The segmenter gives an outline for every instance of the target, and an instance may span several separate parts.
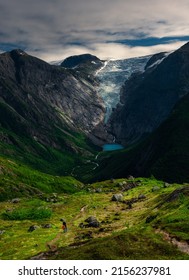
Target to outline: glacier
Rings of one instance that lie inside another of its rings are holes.
[[[98,78],[99,84],[97,89],[98,93],[102,98],[104,102],[106,108],[106,112],[104,122],[106,124],[112,112],[112,110],[116,107],[120,100],[120,90],[122,86],[125,82],[133,73],[138,72],[143,72],[147,62],[151,57],[152,55],[148,56],[133,58],[116,60],[112,59],[104,61],[104,65],[96,71],[95,76]]]

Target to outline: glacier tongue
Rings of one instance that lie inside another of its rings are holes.
[[[103,66],[96,72],[96,77],[98,77],[99,81],[98,92],[104,101],[106,109],[106,113],[104,121],[106,124],[112,112],[112,109],[116,107],[120,100],[120,91],[121,87],[124,83],[131,75],[132,73],[140,71],[144,71],[144,68],[147,62],[150,58],[152,56],[147,56],[143,57],[133,58],[128,59],[118,60],[109,60],[105,61]]]

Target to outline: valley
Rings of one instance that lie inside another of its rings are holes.
[[[188,143],[189,111],[189,43],[174,52],[120,60],[102,60],[93,55],[87,54],[69,57],[63,61],[50,64],[37,58],[31,56],[21,50],[14,50],[0,55],[0,260],[80,259],[189,259],[189,226],[188,222],[189,200],[189,147]],[[66,220],[68,231],[63,233],[61,219]]]

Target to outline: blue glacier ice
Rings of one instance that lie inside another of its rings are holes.
[[[103,66],[96,72],[96,76],[99,80],[99,85],[97,91],[104,101],[104,102],[106,109],[106,113],[104,121],[106,124],[112,112],[112,109],[117,107],[116,106],[120,100],[120,90],[125,81],[130,77],[132,73],[140,71],[140,72],[144,71],[144,68],[147,62],[150,58],[152,56],[146,56],[142,57],[134,58],[118,60],[113,60],[113,59],[105,61]]]

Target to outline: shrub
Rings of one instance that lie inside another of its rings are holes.
[[[39,208],[24,208],[16,209],[10,212],[2,213],[3,219],[8,220],[36,220],[50,218],[52,214],[52,211],[49,209],[43,207]]]

